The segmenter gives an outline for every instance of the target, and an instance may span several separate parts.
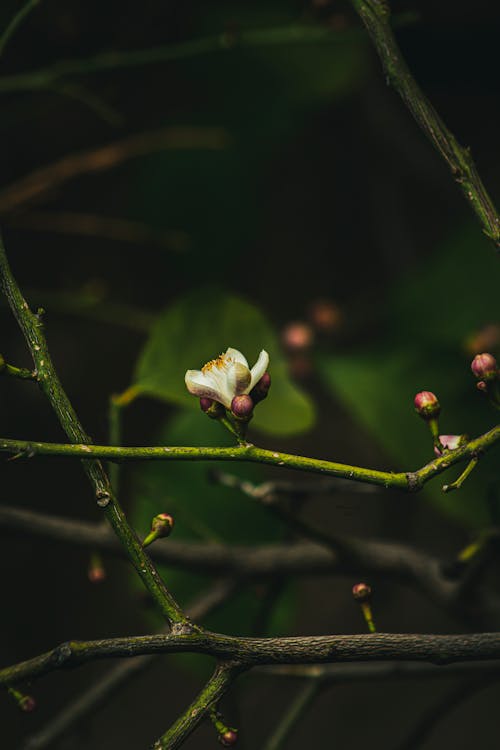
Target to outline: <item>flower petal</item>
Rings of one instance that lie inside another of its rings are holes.
[[[232,397],[246,393],[251,381],[251,373],[247,366],[239,362],[235,362],[228,367],[227,374],[227,387],[232,396]]]
[[[268,353],[264,350],[262,350],[256,363],[251,369],[251,380],[248,388],[246,392],[247,393],[251,392],[250,391],[262,377],[265,373],[268,367],[269,363],[269,357]]]
[[[248,362],[244,355],[238,350],[233,348],[229,347],[224,354],[224,358],[228,358],[232,359],[235,363],[239,363],[243,365],[248,369]]]
[[[220,385],[217,378],[214,378],[211,372],[206,373],[196,370],[188,370],[185,375],[185,383],[188,390],[191,394],[200,398],[210,398],[223,404],[229,408],[230,404],[230,400],[225,392],[221,392]]]

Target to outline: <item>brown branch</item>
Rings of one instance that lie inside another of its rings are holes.
[[[48,192],[79,176],[112,168],[127,160],[145,155],[155,151],[170,149],[198,149],[219,150],[224,148],[228,141],[226,133],[219,128],[178,127],[143,133],[97,148],[66,156],[52,164],[38,169],[25,177],[18,180],[0,192],[0,214],[6,214],[42,196]]]

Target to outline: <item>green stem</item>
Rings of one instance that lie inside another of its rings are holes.
[[[344,41],[349,37],[358,37],[358,29],[333,32],[326,26],[297,24],[280,27],[228,32],[176,44],[126,52],[111,52],[84,59],[64,60],[44,68],[10,76],[6,76],[0,79],[0,92],[34,90],[49,87],[62,78],[69,76],[92,74],[107,70],[123,69],[186,59],[212,53],[227,52],[234,49],[274,47],[279,45],[332,43],[339,37]],[[415,21],[415,13],[406,13],[398,15],[398,22],[401,26]]]
[[[4,361],[2,356],[0,354],[0,375],[21,379],[36,380],[38,375],[32,370],[25,368],[19,368],[15,366],[9,364]]]
[[[345,478],[354,481],[409,491],[418,491],[429,481],[454,465],[469,460],[486,451],[500,441],[500,424],[488,432],[437,458],[414,472],[399,472],[383,471],[268,450],[247,444],[230,447],[186,447],[182,446],[128,447],[93,445],[82,441],[78,444],[65,444],[0,438],[0,452],[30,456],[38,455],[100,459],[112,461],[133,460],[159,460],[252,462]]]
[[[321,680],[317,678],[310,678],[306,682],[300,689],[284,715],[266,744],[263,750],[279,750],[286,747],[286,743],[294,729],[309,707],[314,701],[320,692],[322,685]]]
[[[40,318],[31,311],[19,288],[11,271],[3,245],[0,238],[0,287],[5,295],[21,329],[33,359],[39,385],[48,399],[68,438],[82,448],[82,465],[93,488],[97,504],[103,509],[104,513],[126,551],[129,558],[146,587],[170,625],[179,628],[192,628],[191,624],[164,584],[151,560],[143,550],[140,541],[128,522],[118,500],[114,495],[108,478],[100,461],[91,456],[90,438],[85,432],[60,382],[50,357]]]
[[[453,176],[480,222],[487,237],[492,240],[496,247],[500,248],[500,217],[487,191],[482,182],[468,148],[462,147],[447,127],[414,79],[403,57],[394,37],[390,23],[390,13],[387,0],[351,0],[353,6],[365,25],[378,53],[387,78],[401,97],[418,124],[447,164]]]
[[[10,39],[21,24],[33,9],[39,4],[40,0],[29,0],[13,17],[3,33],[0,37],[0,56],[2,55],[7,44]]]
[[[241,667],[223,664],[218,664],[213,674],[197,697],[188,708],[175,722],[166,733],[153,744],[153,750],[174,750],[179,747],[216,705],[227,691],[241,670]]]

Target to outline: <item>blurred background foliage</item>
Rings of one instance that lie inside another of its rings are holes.
[[[415,469],[433,456],[429,435],[413,411],[413,394],[422,388],[437,391],[443,408],[442,432],[476,434],[489,428],[495,416],[475,388],[468,366],[473,353],[487,349],[499,354],[498,260],[445,169],[383,78],[378,62],[348,3],[332,0],[253,2],[142,2],[43,0],[12,37],[0,58],[2,176],[0,214],[12,264],[33,305],[44,305],[48,337],[61,377],[95,440],[108,441],[107,408],[109,396],[134,384],[140,396],[123,414],[124,443],[224,444],[228,438],[184,391],[183,374],[233,345],[253,362],[262,347],[271,353],[272,395],[257,408],[251,438],[267,446],[378,468]],[[400,2],[392,3],[398,39],[415,75],[460,141],[471,146],[485,183],[495,197],[500,193],[498,66],[495,54],[500,12],[488,2]],[[47,554],[42,542],[5,539],[4,554],[35,579],[31,607],[18,595],[18,572],[5,585],[14,614],[0,645],[2,663],[25,657],[27,639],[34,653],[69,637],[113,634],[151,627],[147,607],[124,605],[131,592],[121,563],[110,561],[106,595],[89,590],[85,578],[86,553],[57,548]],[[308,518],[337,532],[402,538],[446,556],[453,554],[473,530],[497,521],[497,456],[490,455],[458,493],[442,495],[440,477],[417,500],[393,494],[364,499],[342,492],[307,505]],[[285,538],[285,530],[257,504],[211,481],[203,464],[166,464],[123,469],[122,492],[138,531],[145,534],[152,515],[165,509],[175,514],[177,538],[253,544]],[[256,619],[264,632],[325,632],[362,629],[349,603],[347,582],[328,581],[329,595],[304,583],[278,591],[274,611],[264,626],[258,614],[266,593],[249,586],[209,624],[226,632],[254,633]],[[35,463],[32,468],[3,466],[4,496],[57,513],[97,519],[77,466]],[[25,384],[1,382],[2,433],[18,438],[61,439],[61,434],[42,398]],[[380,582],[379,595],[387,629],[450,629],[450,622],[420,599]],[[85,59],[107,52],[123,54],[157,48],[157,63],[91,70],[44,79],[29,74],[66,59]],[[7,310],[1,308],[2,354],[19,365],[27,362],[23,345]],[[183,603],[206,586],[206,577],[170,570],[164,574]],[[54,614],[35,634],[27,624],[32,606]],[[243,466],[234,471],[257,482],[277,475],[266,468]],[[7,0],[0,6],[0,31],[22,4]],[[6,725],[14,738],[26,732],[6,708]],[[63,704],[67,694],[54,685],[47,712]],[[56,591],[61,574],[71,591],[65,607]],[[392,731],[397,735],[413,714],[401,711]],[[187,676],[177,698],[187,700],[193,684]],[[352,698],[339,699],[337,715],[351,711]],[[420,612],[412,620],[402,613],[401,602]],[[250,704],[263,710],[265,691]],[[60,572],[59,555],[65,552],[66,572]],[[92,732],[106,732],[97,717]],[[149,726],[165,727],[149,713]],[[202,732],[191,747],[204,746]]]

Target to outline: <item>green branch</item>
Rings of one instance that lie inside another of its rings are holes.
[[[223,461],[259,463],[344,478],[353,481],[410,491],[418,491],[429,481],[454,465],[480,456],[500,441],[500,424],[488,432],[445,454],[413,472],[399,472],[383,471],[279,452],[257,447],[251,444],[245,444],[232,447],[185,447],[171,446],[149,447],[124,447],[95,445],[86,443],[78,444],[51,443],[0,438],[0,451],[27,457],[38,455],[86,459],[102,459],[110,461],[139,460]]]
[[[0,238],[0,288],[5,295],[21,329],[33,359],[38,384],[50,403],[60,423],[69,439],[78,444],[83,450],[82,465],[93,488],[97,503],[101,508],[127,553],[129,558],[145,586],[170,624],[178,628],[191,628],[190,622],[165,586],[150,558],[144,551],[138,537],[130,526],[118,501],[114,495],[108,478],[100,461],[91,456],[90,438],[85,432],[60,382],[51,360],[43,330],[41,311],[37,315],[31,311],[18,286],[11,271],[3,245]]]
[[[497,248],[500,248],[500,217],[487,191],[482,182],[469,150],[460,145],[415,81],[403,57],[394,37],[390,23],[390,13],[387,0],[351,0],[353,6],[365,25],[377,51],[388,79],[400,96],[421,128],[449,167],[455,180],[459,185],[466,199],[477,216],[487,237],[493,241]]]
[[[235,665],[222,663],[217,665],[213,674],[199,694],[188,708],[175,722],[165,734],[154,743],[151,750],[174,750],[180,746],[206,716],[217,704],[242,670],[242,668]]]

